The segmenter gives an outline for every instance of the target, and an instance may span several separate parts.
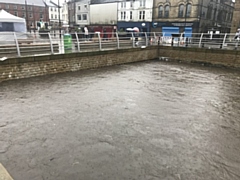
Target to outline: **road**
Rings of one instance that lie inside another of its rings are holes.
[[[0,88],[0,161],[15,180],[113,180],[205,180],[240,180],[240,174],[240,76],[240,72],[233,70],[156,61],[142,62],[99,69],[60,74],[48,76],[2,82]]]

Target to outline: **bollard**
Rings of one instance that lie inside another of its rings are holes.
[[[72,38],[71,34],[64,34],[64,49],[65,53],[71,53],[72,51]]]
[[[174,44],[174,38],[172,36],[171,46],[175,45]]]

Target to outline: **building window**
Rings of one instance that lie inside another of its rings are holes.
[[[133,7],[133,2],[131,0],[130,5],[130,7]]]
[[[181,18],[183,17],[184,11],[184,5],[182,4],[180,5],[179,6],[178,17]]]
[[[25,10],[25,6],[21,6],[21,9],[24,10]]]
[[[51,14],[51,19],[53,19],[53,14]]]
[[[16,16],[18,16],[18,12],[15,11],[14,14]]]
[[[132,20],[132,11],[130,11],[130,20]]]
[[[146,0],[140,0],[140,7],[145,7],[146,3]]]
[[[125,20],[126,18],[126,12],[124,11],[125,12],[121,12],[121,20]]]
[[[57,15],[55,15],[55,19],[57,19]]]
[[[88,6],[85,4],[84,7],[86,11],[88,7]]]
[[[80,11],[81,10],[81,6],[78,6],[78,10]]]
[[[126,8],[126,2],[121,2],[121,8]]]
[[[223,11],[221,10],[219,10],[217,17],[218,22],[219,21],[222,21],[223,15]]]
[[[83,20],[87,20],[87,14],[83,14],[83,16],[82,14],[83,18],[82,16]]]
[[[9,9],[9,5],[6,4],[5,7],[7,9]]]
[[[158,17],[161,18],[163,17],[163,6],[159,6],[158,11]]]
[[[144,20],[145,18],[145,11],[139,11],[139,18],[140,20]]]
[[[17,9],[17,5],[14,5],[13,8],[16,9]]]
[[[51,6],[50,11],[53,11],[53,8]]]
[[[209,5],[207,12],[207,19],[212,19],[212,14],[213,6],[211,5]]]
[[[29,12],[29,18],[32,18],[33,17],[31,12],[30,14]]]
[[[31,12],[32,8],[31,5],[30,7],[29,5],[28,10],[30,10]]]
[[[40,8],[40,12],[43,12],[43,8]]]
[[[216,16],[217,10],[215,7],[214,10],[213,20],[216,20]]]
[[[78,20],[81,20],[81,15],[77,15]]]
[[[167,18],[169,17],[169,12],[170,8],[169,5],[166,5],[164,11],[164,17]]]
[[[26,18],[26,14],[25,11],[22,15],[22,18]]]
[[[187,8],[186,17],[190,17],[191,15],[192,5],[191,4],[187,4]]]
[[[44,14],[40,13],[40,18],[43,19],[43,15]]]

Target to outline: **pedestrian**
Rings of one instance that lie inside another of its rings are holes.
[[[103,34],[103,40],[108,40],[108,37],[106,36],[108,36],[105,28],[104,27]]]
[[[239,40],[240,34],[240,29],[238,29],[235,35],[234,40]]]
[[[88,29],[85,25],[84,29],[85,41],[89,40],[88,39],[88,37],[89,31],[88,33]]]

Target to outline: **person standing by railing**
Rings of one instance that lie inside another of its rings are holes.
[[[88,29],[85,25],[84,29],[85,41],[89,40],[88,39]]]
[[[238,29],[235,35],[234,40],[238,40],[239,42],[240,34],[240,29]]]

